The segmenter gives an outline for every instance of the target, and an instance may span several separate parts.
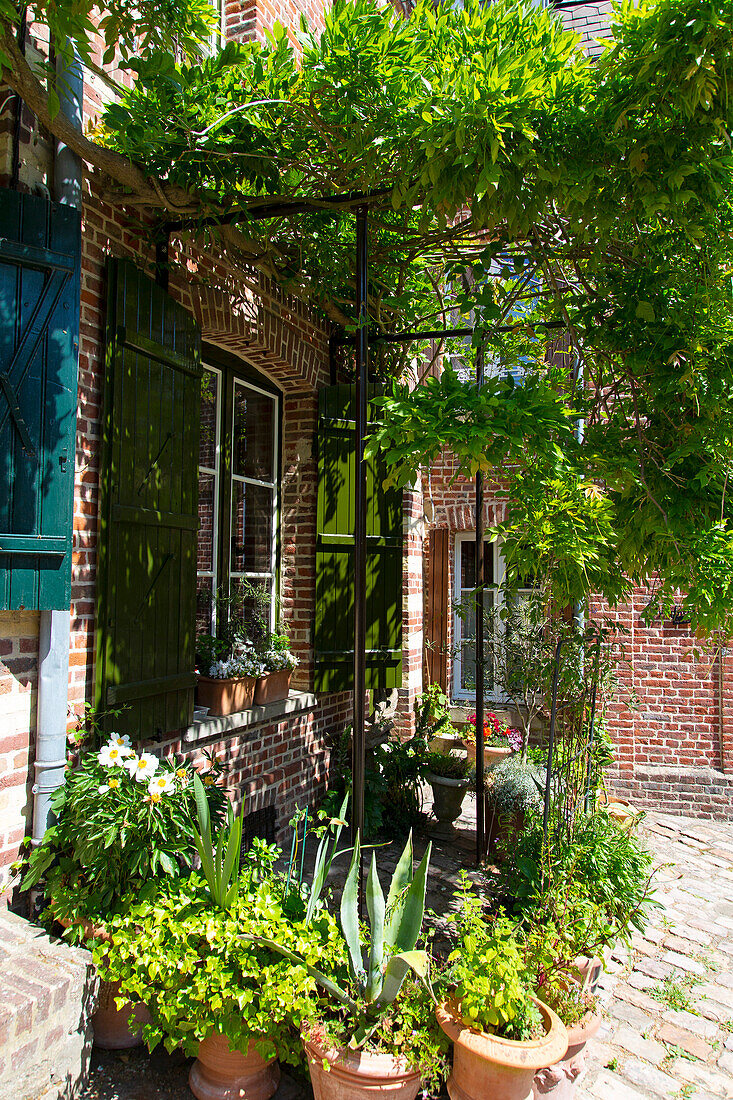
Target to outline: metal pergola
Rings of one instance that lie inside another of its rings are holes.
[[[192,219],[165,222],[156,244],[156,281],[167,289],[169,268],[169,241],[172,233],[194,231],[244,219],[262,220],[297,215],[305,212],[340,213],[355,211],[356,299],[358,322],[356,334],[335,336],[333,343],[355,348],[354,589],[354,636],[352,774],[352,838],[363,835],[366,748],[366,467],[364,456],[367,421],[370,347],[455,338],[467,338],[488,330],[473,326],[451,327],[370,335],[368,307],[369,260],[368,253],[368,222],[370,201],[384,199],[387,193],[380,191],[361,194],[346,194],[318,200],[253,200],[251,205],[218,218]],[[486,845],[484,750],[485,679],[484,601],[485,589],[484,520],[484,477],[480,470],[475,477],[476,632],[475,649],[476,677],[476,862],[482,863]],[[480,390],[484,382],[485,357],[483,340],[479,339],[476,351],[476,386]],[[516,331],[516,323],[491,326],[491,333]],[[534,328],[561,329],[566,326],[561,322],[534,323]]]

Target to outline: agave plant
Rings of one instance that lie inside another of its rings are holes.
[[[396,998],[408,972],[412,970],[432,993],[429,981],[429,955],[424,951],[415,949],[424,916],[427,877],[431,848],[430,844],[417,869],[413,873],[413,847],[411,833],[394,872],[386,901],[379,880],[374,852],[366,885],[366,900],[371,934],[369,942],[363,945],[358,910],[360,843],[357,838],[340,905],[340,923],[348,951],[350,972],[355,992],[354,996],[297,955],[271,939],[242,935],[242,940],[261,944],[306,968],[317,983],[348,1009],[354,1018],[355,1030],[349,1045],[356,1048],[364,1044],[378,1025],[381,1016]]]
[[[228,824],[219,830],[215,842],[212,838],[210,812],[204,787],[198,775],[194,775],[193,780],[199,830],[194,829],[194,838],[211,898],[215,905],[226,910],[237,900],[239,890],[239,871],[241,856],[242,832],[243,821],[241,812],[235,818],[231,805],[227,806]]]

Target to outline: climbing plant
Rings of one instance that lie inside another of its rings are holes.
[[[653,583],[661,608],[681,589],[696,631],[733,630],[733,541],[728,500],[733,420],[731,171],[733,0],[643,0],[614,7],[608,44],[592,63],[555,12],[508,0],[457,5],[419,0],[408,19],[374,0],[336,0],[319,35],[303,23],[295,41],[280,27],[264,42],[231,43],[203,58],[194,56],[207,22],[200,0],[165,6],[159,29],[121,59],[136,79],[119,88],[93,135],[74,135],[54,110],[53,83],[21,56],[14,37],[17,13],[8,0],[0,0],[0,57],[5,81],[21,93],[43,123],[97,167],[103,198],[155,219],[178,222],[183,256],[190,244],[225,251],[231,263],[265,272],[348,328],[354,324],[353,207],[369,205],[371,273],[369,315],[375,331],[470,319],[484,335],[489,381],[479,396],[470,377],[475,347],[441,347],[470,366],[463,376],[449,371],[423,389],[398,388],[410,357],[384,352],[379,367],[399,381],[385,401],[385,424],[371,445],[386,447],[395,478],[406,482],[447,445],[455,452],[460,473],[499,468],[507,509],[503,525],[509,578],[549,571],[555,597],[566,601],[597,590],[616,600],[634,583]],[[88,50],[87,4],[56,0],[47,18]],[[106,6],[117,20],[132,10],[124,0]],[[522,367],[503,379],[498,366]],[[174,43],[179,14],[183,50]],[[548,332],[562,334],[548,353]]]

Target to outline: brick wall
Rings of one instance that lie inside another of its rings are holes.
[[[611,775],[615,791],[633,798],[639,806],[706,816],[727,816],[733,809],[733,653],[711,646],[702,648],[686,626],[659,619],[647,625],[641,617],[650,597],[650,591],[636,588],[629,603],[612,610],[598,599],[591,602],[590,614],[617,625],[619,700],[609,708],[608,727],[615,744],[617,761]],[[453,534],[475,530],[475,500],[473,483],[456,476],[455,458],[446,451],[423,480],[423,491],[431,526],[446,528]],[[484,521],[487,526],[500,520],[502,509],[496,486],[487,486]],[[451,586],[455,573],[455,539],[451,537],[449,548]],[[448,649],[452,643],[452,623],[449,617]],[[426,552],[424,567],[426,574],[430,567]],[[448,659],[448,681],[450,686],[452,669]]]
[[[558,4],[565,26],[577,32],[581,38],[581,44],[593,57],[601,53],[601,47],[598,42],[607,34],[611,7],[611,0],[601,0],[597,3],[588,3],[562,9],[562,1]]]

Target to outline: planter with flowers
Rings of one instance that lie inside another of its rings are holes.
[[[169,1051],[178,1047],[196,1058],[189,1075],[189,1085],[198,1100],[269,1100],[280,1080],[279,1060],[297,1065],[302,1062],[299,1033],[318,1013],[317,984],[311,972],[315,965],[346,975],[346,949],[334,918],[324,909],[311,921],[297,889],[272,869],[279,851],[261,841],[246,854],[240,868],[242,822],[230,813],[228,825],[214,837],[201,786],[195,782],[200,808],[197,844],[204,873],[160,885],[153,896],[136,905],[112,922],[113,946],[98,959],[104,978],[120,983],[122,994],[134,999],[144,996],[150,1005],[151,1021],[145,1030],[145,1040],[151,1051],[161,1040]]]
[[[461,908],[452,918],[457,926],[458,942],[449,959],[449,994],[436,1010],[438,1022],[454,1045],[453,1068],[447,1086],[451,1100],[484,1100],[488,1097],[499,1097],[503,1100],[531,1100],[535,1071],[562,1059],[567,1049],[568,1039],[566,1029],[554,1011],[532,994],[533,972],[524,955],[513,925],[506,917],[499,917],[489,924],[483,920],[481,899],[471,894],[469,881],[465,877],[460,895]]]
[[[522,749],[522,733],[503,722],[492,712],[488,712],[484,718],[484,765],[487,770],[493,769],[496,765]],[[463,740],[470,760],[476,761],[476,712],[469,716],[466,726],[462,732]]]
[[[127,736],[113,737],[97,752],[85,752],[78,766],[67,771],[65,784],[52,795],[52,808],[57,821],[47,830],[41,844],[23,861],[22,890],[43,883],[48,906],[40,918],[50,925],[55,919],[68,928],[67,938],[78,943],[88,940],[108,944],[108,921],[166,876],[173,878],[192,867],[196,851],[194,836],[195,806],[191,765],[172,757],[161,761],[151,753],[134,751]],[[144,1009],[129,1004],[118,1012],[117,990],[102,986],[99,999],[100,1013],[93,1019],[96,1043],[110,1047],[129,1046],[139,1042],[139,1025]],[[210,811],[215,820],[221,820],[225,795],[217,784],[220,768],[213,762],[204,777]],[[127,1026],[131,1014],[137,1018],[133,1032]]]
[[[269,640],[269,647],[259,655],[264,668],[256,683],[254,699],[255,704],[262,705],[286,699],[289,692],[292,673],[299,663],[298,658],[290,651],[287,636],[280,634],[273,634]]]
[[[208,708],[211,716],[224,716],[248,709],[253,705],[257,680],[262,673],[263,665],[252,644],[243,640],[231,656],[214,661],[210,664],[201,666],[197,678],[197,696],[199,704]],[[206,668],[206,674],[201,672],[201,667]]]

